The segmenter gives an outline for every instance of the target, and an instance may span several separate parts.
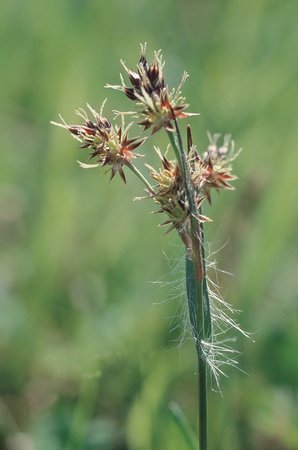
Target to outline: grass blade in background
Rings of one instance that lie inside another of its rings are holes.
[[[182,410],[177,403],[173,402],[169,405],[169,414],[172,419],[176,425],[179,431],[183,437],[187,446],[188,446],[189,450],[198,450],[197,440],[196,436],[191,427],[185,415]]]

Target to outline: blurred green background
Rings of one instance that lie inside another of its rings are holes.
[[[118,177],[111,184],[101,171],[84,171],[77,166],[76,159],[85,160],[84,153],[66,132],[50,125],[60,112],[69,123],[76,120],[73,110],[89,102],[97,109],[105,97],[110,96],[105,111],[110,116],[113,109],[131,109],[131,103],[118,92],[104,90],[104,83],[118,84],[121,57],[133,68],[139,58],[139,42],[149,42],[148,56],[161,47],[166,60],[166,75],[171,87],[177,84],[184,69],[191,75],[183,89],[192,110],[202,114],[191,120],[195,141],[202,150],[207,142],[206,132],[232,132],[238,147],[245,149],[235,164],[237,191],[214,196],[214,207],[208,212],[214,219],[207,231],[212,252],[224,247],[215,255],[219,266],[235,276],[220,276],[223,294],[241,313],[236,317],[242,328],[252,333],[253,342],[238,335],[233,345],[239,352],[240,371],[227,368],[221,383],[222,394],[209,392],[210,450],[298,450],[298,430],[297,211],[298,0],[252,0],[248,3],[234,0],[146,0],[98,1],[94,0],[8,1],[1,2],[1,150],[0,221],[1,258],[0,263],[0,358],[0,449],[11,450],[185,450],[189,449],[169,411],[171,401],[180,405],[195,431],[197,422],[196,359],[190,338],[180,345],[185,325],[183,299],[179,294],[183,279],[183,250],[177,237],[157,228],[160,218],[150,214],[154,206],[148,201],[132,202],[133,197],[143,195],[143,187],[129,174],[126,188]],[[167,140],[161,132],[146,143],[150,162],[157,163],[152,151],[153,143],[165,148]]]

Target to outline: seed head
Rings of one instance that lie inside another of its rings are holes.
[[[145,141],[145,138],[135,138],[129,139],[128,134],[128,127],[125,130],[124,123],[120,127],[112,125],[102,114],[104,103],[99,114],[90,105],[86,105],[94,117],[90,120],[87,113],[82,109],[75,112],[84,120],[83,125],[68,125],[61,116],[62,123],[50,122],[53,124],[61,127],[69,131],[81,144],[81,148],[86,148],[91,149],[90,159],[94,158],[98,162],[95,164],[90,164],[80,163],[81,167],[86,168],[90,168],[102,166],[110,166],[111,170],[111,180],[118,171],[124,182],[126,182],[124,172],[122,167],[130,162],[130,160],[141,155],[132,152]]]
[[[234,154],[234,141],[231,141],[231,137],[228,135],[224,137],[223,145],[219,146],[217,144],[220,135],[216,134],[209,137],[210,143],[202,157],[197,152],[193,152],[192,179],[194,184],[208,200],[211,205],[211,189],[213,188],[218,191],[223,189],[234,190],[234,187],[229,183],[238,178],[231,173],[232,169],[232,162],[238,155],[240,151]]]
[[[137,65],[137,72],[130,70],[122,60],[121,62],[129,79],[131,86],[126,86],[123,77],[121,76],[122,85],[106,85],[108,87],[122,91],[130,100],[135,101],[139,108],[136,117],[141,120],[138,124],[144,127],[144,131],[152,127],[152,134],[163,128],[172,131],[174,130],[172,121],[177,118],[185,118],[194,114],[184,112],[189,105],[185,103],[185,99],[181,96],[181,88],[188,76],[184,71],[180,85],[169,93],[168,87],[163,74],[164,62],[160,51],[155,52],[153,61],[150,65],[146,58],[146,44],[141,46],[141,54],[139,62]]]
[[[162,154],[158,148],[154,148],[161,160],[162,166],[159,170],[156,170],[150,166],[146,165],[150,170],[150,176],[158,183],[154,188],[154,193],[149,193],[149,196],[154,199],[159,206],[157,213],[165,213],[168,215],[168,219],[160,225],[171,225],[167,232],[176,229],[185,243],[187,240],[187,247],[189,243],[187,239],[189,224],[189,217],[190,213],[188,203],[183,177],[181,175],[180,169],[176,161],[170,161],[166,156]],[[197,190],[195,200],[198,208],[198,210],[204,200],[204,197]],[[196,218],[201,222],[206,221],[211,221],[206,216],[200,215]]]

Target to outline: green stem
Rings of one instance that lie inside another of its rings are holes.
[[[207,450],[207,372],[206,359],[201,347],[201,342],[202,338],[201,333],[200,318],[202,318],[202,314],[200,310],[200,306],[197,301],[197,284],[195,278],[194,266],[192,260],[186,255],[186,282],[188,305],[190,321],[193,334],[195,341],[198,363],[198,393],[199,415],[199,450]],[[202,291],[200,288],[200,294]]]
[[[127,162],[126,165],[145,185],[149,190],[152,193],[154,193],[154,190],[148,181],[143,175],[134,165],[129,162]]]
[[[207,373],[206,358],[202,355],[202,351],[197,350],[198,360],[198,368],[199,374],[198,372],[199,390],[199,450],[207,450],[207,442],[208,420],[207,397]]]
[[[181,158],[181,155],[176,143],[174,136],[174,134],[170,131],[167,130],[167,134],[169,138],[170,142],[172,146],[178,163],[179,168],[182,174],[184,173],[184,170]]]
[[[198,211],[195,198],[195,188],[192,181],[188,163],[186,157],[184,150],[180,131],[176,119],[175,124],[178,143],[182,161],[184,167],[186,190],[190,211],[190,217],[191,231],[193,250],[193,256],[194,268],[199,265],[198,271],[195,275],[197,280],[197,302],[202,305],[201,312],[202,310],[202,330],[203,338],[210,338],[212,335],[212,325],[210,309],[210,302],[207,281],[205,257],[205,241],[203,223],[198,221],[198,217],[202,212],[201,206]]]
[[[200,250],[200,242],[199,244],[200,230],[198,220],[198,213],[196,204],[195,199],[195,194],[194,187],[192,182],[185,153],[184,151],[180,133],[180,132],[177,124],[175,120],[176,129],[176,133],[178,144],[178,146],[172,132],[167,131],[168,135],[176,156],[181,173],[183,178],[189,205],[191,230],[192,251],[195,255],[194,254],[193,260],[195,268],[195,275],[198,280],[203,278],[202,270],[203,266],[201,259]]]
[[[196,202],[196,194],[183,145],[179,128],[176,119],[175,122],[177,144],[172,133],[168,132],[169,137],[175,153],[183,177],[190,213],[190,234],[192,246],[190,254],[188,249],[186,260],[186,283],[190,321],[195,341],[198,361],[199,401],[199,438],[200,450],[207,450],[207,366],[206,357],[202,347],[202,341],[209,338],[211,333],[211,322],[209,301],[204,256],[204,233],[198,218],[199,213]]]

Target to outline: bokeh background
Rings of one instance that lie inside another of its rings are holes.
[[[241,312],[236,317],[242,328],[251,333],[252,341],[238,335],[233,345],[239,352],[239,371],[227,367],[221,381],[221,393],[209,391],[210,450],[296,450],[298,441],[297,211],[298,1],[254,0],[241,2],[237,0],[128,0],[114,1],[78,0],[2,1],[0,17],[1,81],[0,290],[1,294],[0,333],[1,364],[0,377],[0,449],[9,450],[185,450],[189,449],[169,410],[169,404],[178,403],[195,431],[197,422],[196,359],[191,339],[180,340],[186,325],[181,291],[183,284],[183,250],[175,234],[164,236],[150,201],[132,202],[133,197],[143,195],[143,187],[129,174],[126,188],[119,178],[111,183],[101,171],[82,171],[75,161],[86,157],[66,132],[50,125],[60,112],[69,123],[75,121],[74,110],[88,102],[98,109],[105,96],[109,97],[105,112],[110,116],[113,109],[131,109],[131,104],[117,92],[104,90],[105,83],[118,84],[121,57],[133,68],[139,58],[139,42],[148,42],[148,56],[161,47],[166,60],[166,73],[170,86],[176,85],[185,69],[191,74],[184,91],[193,111],[202,113],[191,121],[195,141],[201,150],[207,143],[206,131],[232,133],[238,146],[244,149],[235,164],[237,190],[216,195],[211,214],[215,221],[207,227],[210,250],[220,267],[234,276],[219,275],[223,295]],[[154,164],[153,144],[166,148],[166,138],[161,132],[145,144],[149,161]]]

